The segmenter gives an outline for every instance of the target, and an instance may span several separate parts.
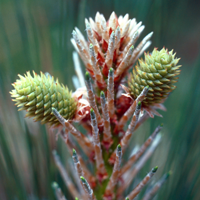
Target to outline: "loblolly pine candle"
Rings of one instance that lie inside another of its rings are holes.
[[[136,45],[135,45],[144,29],[144,27],[141,22],[137,23],[135,19],[129,19],[129,15],[121,16],[117,17],[114,11],[107,22],[102,14],[101,15],[98,11],[94,19],[85,20],[86,27],[87,41],[77,27],[72,33],[72,43],[87,69],[84,77],[82,74],[77,54],[73,53],[75,68],[78,77],[72,77],[77,89],[73,94],[65,86],[61,85],[51,77],[43,74],[31,76],[29,72],[24,77],[22,76],[13,84],[14,88],[11,93],[12,98],[21,109],[27,111],[27,116],[33,117],[38,121],[48,124],[59,130],[60,135],[72,156],[74,167],[71,171],[66,171],[56,151],[53,152],[54,161],[60,172],[69,191],[74,199],[93,200],[109,200],[134,199],[138,196],[142,198],[139,194],[151,180],[158,168],[157,166],[152,168],[139,183],[135,178],[157,147],[162,137],[160,133],[162,125],[157,127],[154,132],[150,135],[139,149],[129,156],[128,161],[123,155],[129,149],[133,150],[133,144],[131,144],[131,139],[137,128],[141,126],[145,120],[156,115],[161,116],[157,109],[165,110],[163,103],[169,95],[175,88],[174,83],[177,82],[177,76],[180,72],[178,63],[179,59],[170,51],[164,48],[161,50],[154,49],[152,53],[145,53],[145,58],[139,60],[139,64],[134,65],[151,43],[152,32],[148,34]],[[167,173],[151,188],[144,195],[144,200],[152,198],[167,179],[170,173]],[[53,183],[52,187],[54,188],[57,200],[66,199],[57,184]],[[78,130],[73,124],[77,121],[85,130],[85,134]],[[135,188],[130,186],[134,180]],[[129,75],[130,70],[134,72]],[[70,138],[71,133],[74,137]]]

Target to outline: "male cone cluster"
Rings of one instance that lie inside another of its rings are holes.
[[[12,84],[15,89],[11,91],[11,96],[13,97],[13,101],[16,101],[16,105],[21,108],[18,110],[26,110],[27,112],[26,117],[34,117],[35,121],[41,121],[42,124],[48,123],[55,126],[59,125],[60,123],[55,116],[52,111],[52,106],[66,119],[71,119],[74,115],[77,108],[77,102],[72,96],[71,92],[69,92],[68,88],[63,85],[61,86],[58,80],[54,81],[54,77],[47,76],[41,72],[41,75],[37,75],[34,71],[33,74],[33,78],[28,71],[24,76],[19,75],[20,80],[19,78],[16,82]]]
[[[140,59],[138,65],[133,69],[133,73],[128,83],[130,92],[135,100],[141,92],[145,86],[149,86],[149,90],[145,100],[143,101],[143,105],[146,106],[152,105],[158,103],[162,103],[164,99],[168,96],[170,92],[176,88],[173,84],[177,82],[178,77],[176,77],[180,72],[179,67],[180,69],[181,65],[177,65],[180,59],[179,58],[175,58],[175,54],[173,54],[173,50],[169,52],[164,48],[159,51],[155,48],[151,54],[145,52],[145,59]]]

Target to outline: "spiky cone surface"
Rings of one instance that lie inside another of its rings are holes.
[[[97,12],[95,19],[89,18],[89,20],[85,19],[86,29],[88,41],[84,37],[81,33],[77,27],[72,33],[73,36],[72,43],[79,54],[91,76],[95,81],[96,85],[101,89],[103,89],[106,87],[105,80],[108,76],[108,72],[111,67],[114,69],[115,77],[115,83],[119,83],[115,85],[115,87],[119,86],[120,80],[126,75],[128,70],[135,62],[139,56],[141,56],[145,49],[147,49],[152,42],[149,41],[153,33],[148,34],[139,44],[138,46],[134,47],[135,44],[144,29],[144,27],[141,22],[137,23],[135,18],[129,20],[129,15],[121,16],[117,17],[114,11],[107,22],[103,15]]]
[[[128,82],[130,92],[132,96],[136,99],[141,92],[145,86],[149,86],[149,90],[147,94],[146,99],[142,102],[144,106],[150,106],[158,103],[162,103],[168,96],[171,91],[172,91],[177,87],[173,84],[176,83],[178,78],[179,77],[175,77],[180,74],[180,69],[181,65],[177,65],[180,59],[175,57],[176,52],[173,55],[173,50],[169,52],[164,48],[159,51],[155,48],[152,53],[145,53],[145,58],[139,60],[139,62],[133,70],[133,73]]]
[[[77,103],[76,99],[72,97],[72,93],[68,89],[68,88],[58,82],[58,80],[54,81],[54,77],[47,76],[41,72],[39,75],[33,72],[33,76],[28,72],[23,76],[19,75],[19,79],[17,79],[15,83],[12,84],[14,88],[11,92],[11,96],[16,103],[16,105],[21,108],[18,110],[26,110],[27,112],[26,117],[34,117],[34,121],[41,121],[42,124],[48,123],[48,124],[56,126],[60,124],[60,123],[54,115],[53,116],[52,107],[56,108],[61,115],[66,119],[72,119],[76,111],[77,107]]]

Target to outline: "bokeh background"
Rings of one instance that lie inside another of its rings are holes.
[[[35,122],[31,119],[24,119],[25,112],[18,112],[11,99],[9,92],[12,88],[11,83],[15,81],[18,75],[30,70],[47,72],[59,78],[60,82],[68,85],[70,89],[74,90],[71,78],[75,73],[73,66],[72,56],[73,48],[70,40],[72,31],[76,26],[85,34],[84,17],[94,17],[96,12],[100,11],[108,19],[113,10],[118,15],[124,15],[129,12],[130,19],[136,17],[137,21],[142,21],[145,27],[142,37],[154,30],[150,52],[155,47],[161,48],[164,46],[177,52],[177,57],[181,57],[182,70],[177,87],[166,102],[167,112],[162,112],[163,118],[150,119],[138,130],[131,146],[142,143],[158,124],[164,123],[162,142],[158,147],[154,155],[146,164],[137,177],[143,177],[151,168],[158,164],[159,169],[153,181],[158,180],[164,172],[172,171],[172,175],[155,198],[159,200],[187,200],[200,199],[200,115],[200,6],[200,1],[196,0],[118,0],[112,1],[104,0],[98,1],[84,0],[0,0],[0,200],[21,200],[25,199],[32,200],[55,200],[51,185],[52,181],[57,181],[68,199],[71,197],[52,159],[52,150],[56,148],[67,169],[71,167],[72,162],[65,146],[61,140],[55,141],[55,133],[49,130],[45,126]]]

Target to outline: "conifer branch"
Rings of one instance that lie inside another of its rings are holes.
[[[85,20],[86,30],[88,38],[89,41],[91,41],[89,42],[93,44],[95,53],[97,55],[99,54],[102,58],[104,57],[102,52],[96,39],[94,36],[93,32],[91,28],[90,24],[86,18]]]
[[[77,175],[79,176],[77,177],[84,176],[85,176],[80,163],[79,160],[77,153],[76,152],[74,148],[73,150],[73,154],[72,155],[73,161]],[[79,182],[81,185],[83,190],[86,188],[84,187],[82,182],[79,178]],[[83,198],[85,196],[83,193]]]
[[[138,38],[139,33],[138,32],[137,30],[133,35],[132,37],[124,49],[119,57],[120,60],[124,60],[123,59],[128,52],[128,50],[132,47],[130,46],[134,46]]]
[[[171,174],[171,172],[169,172],[163,176],[155,185],[150,191],[146,193],[146,194],[142,200],[149,200],[153,198],[157,193],[158,191],[166,181],[169,177]]]
[[[141,93],[133,103],[122,117],[119,122],[118,129],[121,130],[123,129],[123,127],[133,114],[135,112],[136,106],[140,100],[140,102],[142,102],[147,94],[148,92],[149,87],[148,86],[144,88]]]
[[[110,117],[113,117],[115,113],[114,100],[114,75],[113,68],[110,68],[109,71],[108,77],[107,92],[107,93],[108,109]]]
[[[58,199],[56,200],[67,200],[63,194],[61,190],[56,182],[53,182],[52,185],[53,190],[54,188],[56,198]]]
[[[149,115],[145,112],[139,119],[134,129],[135,132],[149,117]]]
[[[122,151],[120,143],[117,147],[116,156],[116,157],[113,170],[112,174],[110,178],[109,182],[105,191],[105,196],[111,198],[109,197],[113,197],[113,191],[117,183],[119,175],[121,162],[122,155]]]
[[[70,123],[69,122],[69,121],[64,119],[55,108],[52,108],[52,110],[54,114],[59,121],[70,133],[76,137],[77,141],[81,144],[82,148],[84,151],[88,156],[90,155],[90,151],[88,151],[92,149],[92,143],[88,140],[89,139],[84,136],[86,135],[84,135],[80,132]]]
[[[105,77],[106,76],[107,78],[108,74],[108,70],[112,67],[113,61],[114,50],[115,44],[115,35],[114,31],[113,31],[110,36],[108,47],[105,61],[105,66],[104,64],[103,69],[102,71]]]
[[[82,176],[80,178],[84,187],[89,200],[96,200],[95,196],[94,195],[93,191],[90,186],[86,179]]]
[[[56,165],[59,170],[62,177],[66,185],[69,189],[74,197],[75,199],[75,197],[79,197],[80,199],[80,195],[76,188],[72,182],[72,179],[71,181],[70,177],[64,167],[60,160],[60,158],[55,150],[51,153],[53,153],[53,157]]]
[[[131,169],[127,172],[128,176],[126,177],[125,178],[126,174],[124,176],[125,180],[124,184],[120,187],[118,191],[117,190],[118,195],[122,194],[127,187],[128,187],[131,182],[135,177],[140,170],[146,162],[151,156],[155,150],[158,145],[160,141],[161,137],[160,135],[157,135],[156,139],[154,141],[150,147],[140,159],[133,168],[134,169]]]
[[[94,111],[97,118],[98,125],[101,126],[102,124],[102,120],[98,109],[96,103],[95,96],[94,94],[92,85],[90,76],[88,72],[86,72],[85,75],[86,86],[87,88],[88,98],[90,105]]]
[[[115,77],[117,78],[124,73],[129,66],[129,63],[132,56],[134,50],[134,46],[132,45],[129,49],[127,53],[124,57],[120,64],[115,72]]]
[[[103,138],[104,144],[108,144],[106,145],[108,150],[108,148],[109,148],[112,143],[111,127],[110,126],[110,119],[108,111],[108,106],[106,100],[105,95],[103,91],[101,91],[100,96],[101,102],[102,112],[104,123],[104,131]]]
[[[145,177],[137,186],[128,196],[129,199],[135,199],[136,197],[146,185],[150,180],[156,172],[158,168],[157,166],[153,168]]]
[[[143,52],[151,45],[150,39],[154,32],[147,34],[145,38],[134,47],[137,41],[145,27],[141,22],[137,23],[135,19],[130,19],[128,14],[117,17],[114,11],[107,22],[103,14],[97,13],[94,20],[91,18],[85,20],[87,41],[78,28],[73,29],[71,41],[78,53],[73,53],[76,75],[72,77],[75,87],[78,89],[72,93],[66,86],[62,85],[48,73],[39,75],[33,72],[33,76],[28,72],[23,76],[19,75],[19,78],[12,84],[14,88],[10,93],[17,106],[22,110],[26,110],[26,116],[33,117],[35,121],[41,121],[42,124],[49,124],[52,128],[57,130],[72,156],[74,164],[69,163],[70,175],[64,168],[55,150],[53,153],[54,160],[69,191],[76,200],[101,200],[126,199],[124,200],[134,199],[148,182],[158,168],[156,166],[133,190],[129,186],[159,144],[161,136],[159,132],[162,126],[158,126],[155,130],[141,146],[137,151],[135,150],[138,145],[133,149],[134,153],[128,160],[124,157],[124,166],[120,170],[122,155],[129,146],[131,138],[135,131],[149,117],[162,116],[156,109],[166,110],[162,104],[172,91],[177,87],[173,84],[177,82],[177,76],[180,72],[179,58],[175,58],[174,52],[164,48],[159,51],[155,47],[152,52],[148,53]],[[158,190],[168,178],[169,174],[167,174],[149,191],[146,194],[143,200],[147,200],[154,196]],[[55,182],[53,186],[57,200],[66,200],[60,189]],[[81,67],[77,55],[79,54],[86,68],[85,79],[82,75]],[[72,123],[78,122],[84,130],[80,132]],[[129,187],[133,192],[127,191],[129,195],[124,199],[123,194]],[[126,83],[128,73],[131,66],[134,69]],[[127,130],[125,130],[128,120],[131,120]],[[121,86],[125,90],[126,94],[122,94]],[[144,59],[138,59],[143,53]],[[132,65],[138,60],[136,66]],[[71,179],[75,180],[73,184]]]
[[[77,148],[76,147],[74,143],[73,145],[73,143],[67,134],[68,134],[68,131],[65,131],[64,133],[63,129],[60,133],[61,137],[65,143],[69,150],[71,155],[73,155],[73,149]],[[95,179],[95,178],[88,169],[88,167],[86,165],[85,160],[84,162],[81,156],[79,158],[80,164],[83,169],[84,173],[84,175],[87,179],[88,180],[93,184],[94,184],[96,180]]]
[[[92,70],[92,66],[90,65],[88,61],[89,61],[89,54],[87,49],[83,46],[79,37],[78,36],[77,32],[74,30],[72,33],[73,39],[71,41],[75,48],[79,54],[79,55],[83,61],[87,69],[87,70],[91,71]]]
[[[122,168],[120,174],[121,172],[121,175],[125,174],[127,170],[129,170],[133,165],[143,154],[146,150],[156,137],[158,133],[159,133],[162,128],[162,126],[158,126],[152,134],[143,144],[137,152],[129,158],[127,162]]]
[[[137,60],[138,56],[147,42],[149,41],[153,34],[153,32],[152,32],[148,34],[139,44],[135,49],[133,53],[129,62],[129,65],[132,65]]]
[[[93,69],[94,75],[95,75],[95,79],[97,83],[98,86],[99,84],[101,88],[102,87],[106,84],[105,83],[103,79],[103,76],[102,75],[99,67],[98,64],[94,50],[92,42],[89,47],[90,58]]]
[[[120,27],[118,26],[115,32],[115,48],[114,46],[115,52],[114,52],[117,56],[119,52],[120,42],[121,35],[120,31]]]
[[[124,153],[125,148],[127,147],[131,137],[133,135],[133,131],[137,123],[139,116],[141,108],[141,102],[139,102],[137,106],[131,121],[126,132],[125,133],[125,134],[121,140],[120,143],[122,149],[122,153]],[[113,163],[113,162],[115,159],[115,155],[116,149],[115,152],[114,151],[109,159],[109,162],[112,163]]]
[[[102,152],[101,147],[99,136],[99,131],[98,127],[95,113],[93,109],[91,109],[90,114],[91,118],[91,122],[93,137],[94,148],[95,154],[95,159],[96,163],[97,173],[99,176],[99,181],[101,181],[101,179],[105,179],[107,177],[107,173],[105,168],[104,161],[102,156]]]

